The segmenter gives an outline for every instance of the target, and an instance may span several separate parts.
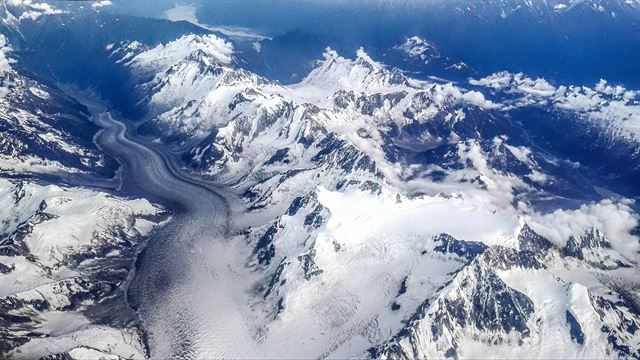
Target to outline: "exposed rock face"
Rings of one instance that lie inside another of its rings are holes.
[[[570,256],[588,263],[593,266],[605,270],[623,267],[631,267],[631,265],[627,264],[625,259],[613,250],[609,241],[597,228],[592,228],[583,235],[577,237],[571,236],[562,252],[564,256]]]
[[[509,276],[510,272],[530,273],[531,281],[548,273],[553,276],[561,287],[566,287],[567,265],[562,259],[567,250],[555,247],[525,224],[518,235],[521,250],[496,246],[489,247],[461,272],[456,277],[435,299],[427,301],[400,332],[387,344],[369,349],[369,355],[375,358],[406,359],[425,356],[434,356],[452,358],[465,357],[475,354],[471,348],[461,345],[471,339],[475,342],[484,343],[500,348],[505,343],[514,342],[505,346],[519,348],[524,354],[536,340],[529,342],[528,338],[540,337],[544,326],[540,322],[540,315],[548,310],[534,299],[545,296],[539,293],[532,299],[526,294],[512,288],[500,279],[505,275],[509,284],[518,277]],[[564,320],[556,323],[566,331],[563,335],[581,347],[590,341],[604,347],[602,354],[636,358],[638,349],[630,344],[637,341],[637,319],[630,314],[637,314],[634,303],[619,293],[608,291],[606,295],[595,295],[603,290],[595,286],[591,291],[579,284],[568,287],[570,295],[568,305],[571,310],[566,310],[562,315]],[[619,268],[605,268],[582,259],[580,264],[572,264],[575,274],[599,274],[603,271],[614,271]],[[595,228],[587,232],[581,244],[590,244],[599,249],[607,243]],[[608,280],[603,279],[601,284],[615,288]],[[611,296],[617,297],[617,303],[605,299]],[[533,247],[544,251],[535,253],[528,250]],[[535,354],[545,353],[536,348]],[[594,320],[596,324],[585,325]],[[440,339],[446,335],[446,342]],[[537,291],[550,291],[544,288]]]

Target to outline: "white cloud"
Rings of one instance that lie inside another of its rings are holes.
[[[477,91],[468,91],[461,96],[461,98],[468,103],[475,105],[484,109],[491,109],[498,108],[500,106],[486,99],[483,94]]]
[[[15,61],[7,57],[7,54],[12,50],[6,39],[4,35],[0,34],[0,74],[7,72],[11,70],[11,65]]]
[[[31,0],[6,0],[8,5],[12,11],[18,13],[14,15],[16,15],[20,21],[27,19],[35,20],[44,15],[49,15],[60,14],[64,12],[52,6],[47,3],[43,2],[38,2]]]
[[[559,110],[573,112],[597,126],[608,131],[611,135],[633,141],[640,141],[640,105],[636,99],[640,92],[629,90],[620,85],[612,86],[602,79],[592,88],[584,86],[553,86],[546,80],[542,78],[532,79],[521,73],[498,72],[481,79],[472,79],[468,82],[473,85],[485,87],[514,96],[514,98],[502,102],[502,110],[509,110],[515,107],[538,106],[552,106]]]
[[[567,210],[560,209],[547,214],[532,214],[527,216],[527,221],[534,230],[559,246],[564,246],[570,236],[579,236],[594,227],[604,233],[610,241],[615,250],[626,256],[637,256],[640,246],[638,238],[630,234],[639,223],[638,215],[633,212],[630,201],[615,202],[611,200],[604,200],[598,203],[582,205],[579,209]]]
[[[103,1],[94,2],[92,5],[93,8],[95,9],[112,5],[112,2],[109,0],[101,0]]]
[[[7,80],[4,75],[8,72],[12,70],[11,65],[15,61],[6,55],[12,50],[3,34],[0,34],[0,99],[5,97],[8,94],[9,90],[7,86]]]

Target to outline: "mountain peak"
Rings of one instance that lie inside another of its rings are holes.
[[[385,67],[381,64],[373,60],[366,52],[363,47],[361,47],[356,50],[356,64],[362,66],[366,67],[372,70],[380,70],[384,68]]]
[[[440,57],[440,53],[436,46],[430,42],[418,36],[413,36],[409,37],[401,44],[394,47],[396,49],[401,51],[406,54],[406,56],[413,58],[419,57],[423,59],[432,56]]]
[[[340,89],[364,91],[376,88],[403,85],[407,85],[408,81],[401,71],[394,69],[388,69],[382,64],[372,59],[363,48],[356,49],[356,59],[350,59],[343,57],[331,48],[327,48],[323,55],[323,60],[318,61],[314,68],[300,84],[304,86],[311,85],[320,88],[328,89],[332,93]]]
[[[216,60],[222,64],[228,65],[232,63],[233,59],[234,48],[232,44],[214,34],[204,35],[188,34],[166,44],[160,44],[153,48],[139,54],[134,58],[134,62],[143,67],[150,67],[160,69],[166,69],[185,59],[189,58],[193,53],[205,54],[211,58]]]
[[[340,58],[339,54],[334,50],[330,47],[327,47],[323,53],[323,58],[328,61],[333,60]]]
[[[539,18],[554,16],[581,10],[586,10],[595,13],[600,13],[615,18],[617,13],[632,10],[636,10],[640,9],[640,1],[636,0],[483,0],[470,3],[466,2],[458,2],[456,7],[459,12],[473,14],[482,17],[487,17],[481,15],[498,16],[503,19],[508,19],[511,15],[527,13]]]

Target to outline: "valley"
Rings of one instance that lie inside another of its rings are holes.
[[[221,357],[240,354],[248,349],[238,347],[222,352],[199,336],[200,328],[206,328],[221,336],[220,341],[229,344],[236,343],[248,333],[242,328],[245,321],[236,306],[245,302],[237,298],[245,296],[237,285],[241,276],[238,270],[244,268],[237,260],[243,248],[226,242],[231,221],[227,200],[216,190],[216,186],[182,169],[176,155],[163,146],[132,135],[135,131],[101,106],[93,104],[90,108],[94,111],[93,121],[103,129],[94,139],[101,149],[118,160],[122,167],[123,187],[168,207],[172,212],[172,219],[169,225],[156,232],[137,259],[134,273],[127,292],[128,302],[138,313],[147,334],[152,358],[179,357],[184,358]],[[228,331],[237,326],[238,332]]]

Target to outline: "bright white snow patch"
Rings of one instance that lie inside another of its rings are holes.
[[[64,261],[65,256],[71,253],[80,251],[88,246],[92,246],[101,233],[105,233],[120,225],[127,236],[147,235],[150,230],[147,222],[129,222],[136,217],[158,213],[158,209],[145,200],[124,200],[102,193],[80,188],[64,188],[52,185],[44,186],[26,183],[18,191],[13,183],[0,179],[0,218],[2,222],[0,226],[0,234],[10,234],[21,224],[28,220],[46,202],[44,211],[56,217],[35,226],[32,233],[23,240],[41,264],[53,267]],[[8,281],[2,291],[17,291]],[[16,190],[22,197],[17,201],[14,196]]]
[[[382,242],[386,238],[409,238],[417,235],[428,238],[444,232],[458,239],[477,241],[490,245],[507,245],[513,242],[520,229],[520,222],[517,216],[510,214],[502,214],[483,207],[483,205],[460,197],[426,196],[410,199],[398,194],[387,192],[377,196],[363,191],[333,192],[320,187],[318,194],[319,201],[330,210],[331,216],[326,228],[328,235],[342,240],[348,247],[350,243],[366,244],[369,238],[377,238]]]
[[[9,268],[8,272],[0,273],[0,300],[11,308],[10,312],[17,316],[28,316],[33,319],[33,323],[13,323],[18,335],[25,336],[28,341],[9,354],[10,358],[38,358],[79,348],[74,354],[89,354],[81,348],[89,345],[92,349],[109,354],[116,354],[123,358],[144,358],[143,342],[135,328],[123,329],[92,325],[92,320],[82,314],[82,310],[97,299],[84,299],[70,308],[76,295],[86,293],[92,281],[99,282],[103,280],[97,272],[102,271],[123,271],[127,268],[99,269],[106,264],[119,264],[125,251],[131,252],[134,245],[155,228],[157,222],[147,220],[147,216],[159,215],[161,210],[143,199],[129,200],[82,188],[65,188],[53,185],[45,186],[24,182],[11,182],[0,178],[0,238],[14,239],[18,247],[17,252],[0,255],[0,263]],[[39,301],[47,303],[47,307],[39,308],[28,304]],[[107,254],[102,253],[106,249],[111,249]],[[43,336],[34,336],[35,331]],[[103,262],[99,267],[96,262]]]
[[[418,58],[427,63],[432,59],[440,58],[442,55],[439,50],[435,45],[424,39],[418,36],[413,36],[406,39],[405,42],[393,48],[402,52],[408,57],[413,58]],[[467,65],[460,62],[460,68]]]
[[[562,3],[558,3],[560,4],[553,5],[555,6],[553,7],[555,11],[559,12],[567,8],[567,5]]]

